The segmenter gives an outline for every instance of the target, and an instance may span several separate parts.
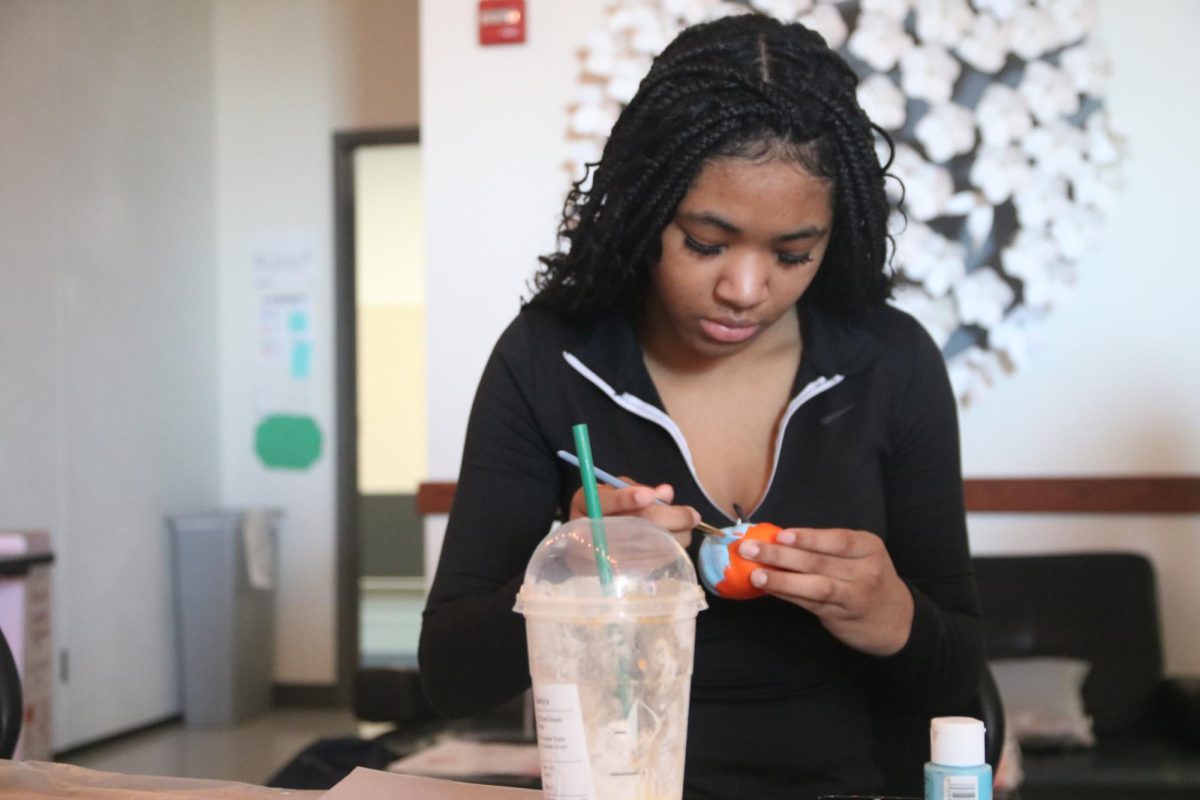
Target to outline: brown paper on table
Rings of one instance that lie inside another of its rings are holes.
[[[440,778],[467,778],[485,775],[537,778],[541,774],[539,752],[536,745],[477,741],[448,737],[422,750],[393,762],[387,766],[387,771]]]
[[[318,800],[539,800],[543,794],[539,791],[490,786],[406,775],[358,767]]]

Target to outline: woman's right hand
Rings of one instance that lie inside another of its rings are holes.
[[[597,486],[602,514],[606,516],[637,516],[668,530],[685,549],[690,543],[692,530],[700,521],[700,514],[693,507],[670,505],[674,496],[673,486],[664,483],[654,487],[635,484],[628,477],[622,477],[630,486],[623,488],[616,488],[605,485]],[[582,487],[573,495],[570,511],[570,520],[587,516],[586,501]],[[658,504],[656,500],[662,500],[666,505]]]

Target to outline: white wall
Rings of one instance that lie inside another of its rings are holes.
[[[403,80],[414,73],[417,45],[416,6],[414,0],[215,0],[214,39],[217,173],[217,257],[220,292],[220,400],[221,500],[231,506],[267,504],[282,507],[286,515],[281,537],[281,576],[277,597],[276,681],[289,684],[330,685],[336,677],[335,644],[336,571],[334,390],[332,145],[335,131],[417,124],[417,86]],[[304,399],[323,434],[323,456],[307,471],[266,470],[253,454],[254,432],[260,412],[256,399],[262,376],[256,372],[256,310],[251,260],[261,236],[298,235],[312,241],[314,256],[312,377],[304,386]]]
[[[1041,356],[1015,379],[1005,381],[963,416],[965,470],[972,475],[1029,474],[1200,474],[1200,355],[1200,326],[1195,322],[1194,301],[1200,294],[1200,270],[1186,241],[1195,224],[1195,187],[1200,175],[1200,156],[1190,129],[1200,121],[1200,85],[1184,78],[1200,69],[1193,33],[1200,29],[1200,4],[1186,0],[1158,0],[1144,5],[1111,0],[1101,3],[1101,35],[1111,50],[1113,71],[1108,108],[1128,138],[1127,185],[1109,221],[1099,248],[1082,263],[1079,284],[1068,304],[1055,312]]]
[[[334,474],[327,454],[309,474],[268,473],[252,454],[255,321],[249,261],[257,235],[299,231],[316,243],[314,407],[332,453],[332,137],[337,130],[417,124],[417,0],[306,0],[246,3],[239,0],[5,0],[0,5],[0,382],[0,528],[47,528],[54,534],[58,558],[54,569],[56,646],[70,651],[70,682],[57,686],[55,747],[70,747],[179,712],[165,514],[228,505],[276,505],[285,508],[276,677],[279,682],[329,684],[334,681]]]
[[[51,531],[58,558],[53,568],[55,645],[70,654],[70,679],[54,688],[55,747],[67,747],[178,712],[165,513],[209,508],[218,502],[216,381],[213,150],[209,3],[198,0],[114,0],[91,4],[60,0],[11,0],[0,5],[0,386],[0,528],[43,528]]]
[[[421,40],[422,124],[427,228],[429,387],[429,472],[432,480],[453,479],[458,471],[467,416],[477,380],[497,336],[516,313],[539,254],[551,251],[567,185],[566,108],[572,100],[583,36],[603,21],[606,0],[529,4],[527,44],[484,47],[477,46],[476,3],[471,0],[421,0]]]
[[[1200,87],[1183,77],[1200,71],[1200,58],[1191,35],[1200,28],[1200,5],[1188,0],[1165,0],[1139,5],[1109,0],[1101,3],[1102,36],[1111,49],[1114,70],[1108,106],[1128,137],[1127,187],[1110,220],[1100,248],[1081,266],[1079,286],[1070,303],[1054,315],[1043,352],[1029,369],[1000,385],[962,417],[965,472],[969,475],[1113,475],[1200,474],[1200,329],[1192,307],[1200,292],[1200,271],[1185,239],[1195,226],[1193,193],[1200,175],[1200,157],[1190,131],[1199,120]],[[1129,549],[1149,554],[1158,568],[1163,605],[1168,670],[1200,674],[1200,641],[1192,621],[1200,603],[1200,518],[1196,515],[1128,516],[974,515],[971,521],[973,547],[979,552],[1101,548]]]
[[[1199,122],[1200,91],[1188,77],[1200,71],[1200,53],[1189,39],[1200,26],[1200,6],[1189,0],[1158,0],[1149,4],[1102,0],[1103,35],[1113,53],[1114,73],[1109,105],[1131,137],[1127,192],[1109,225],[1101,248],[1084,262],[1075,300],[1054,315],[1046,345],[1033,366],[998,388],[962,416],[964,463],[967,476],[1200,473],[1200,372],[1196,368],[1200,331],[1186,305],[1200,294],[1200,271],[1187,243],[1200,157],[1188,138]],[[422,82],[429,251],[429,343],[431,356],[429,448],[431,480],[453,479],[457,474],[467,414],[478,376],[496,336],[514,314],[537,255],[552,247],[556,217],[566,185],[563,170],[565,116],[585,34],[600,22],[607,0],[530,5],[528,45],[480,49],[475,42],[473,1],[422,0]],[[1195,517],[976,517],[971,520],[974,546],[980,552],[1101,546],[1137,549],[1155,556],[1163,586],[1168,668],[1200,673],[1200,642],[1184,619],[1200,605],[1194,574],[1200,573],[1200,521]],[[431,520],[430,532],[436,539],[443,521]],[[464,320],[469,320],[472,336],[462,336]]]

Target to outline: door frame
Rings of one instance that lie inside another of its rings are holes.
[[[335,313],[335,405],[337,441],[336,454],[336,520],[337,530],[336,693],[340,704],[353,705],[353,689],[360,662],[359,622],[360,602],[358,578],[361,564],[361,546],[356,498],[358,494],[356,280],[354,153],[361,146],[399,144],[420,144],[419,127],[402,127],[335,132],[333,139]]]

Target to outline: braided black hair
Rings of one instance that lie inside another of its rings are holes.
[[[614,310],[633,312],[641,302],[652,268],[661,258],[661,235],[701,168],[712,159],[722,157],[757,159],[776,157],[799,164],[811,174],[829,180],[833,187],[834,225],[822,266],[805,296],[835,313],[850,314],[882,304],[892,290],[887,265],[889,207],[884,187],[887,164],[881,167],[875,148],[877,134],[890,150],[890,137],[870,122],[856,100],[856,74],[815,32],[799,24],[787,24],[763,15],[741,14],[686,28],[659,56],[614,125],[599,162],[590,166],[591,186],[579,180],[567,196],[558,236],[566,247],[540,259],[542,266],[534,277],[531,303],[586,317]]]

